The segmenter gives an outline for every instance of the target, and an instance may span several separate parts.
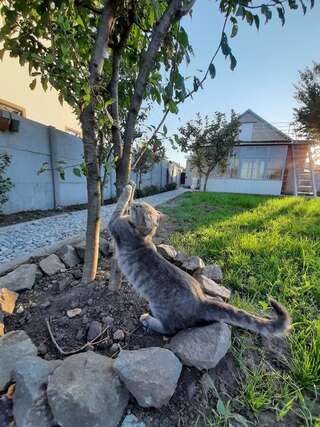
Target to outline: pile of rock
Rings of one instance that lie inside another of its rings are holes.
[[[122,427],[145,427],[144,423],[136,419],[133,414],[125,414],[130,394],[143,408],[158,408],[167,404],[175,392],[183,365],[201,370],[213,369],[226,354],[231,344],[231,328],[223,323],[214,323],[205,327],[191,328],[180,332],[170,339],[164,348],[154,347],[137,350],[121,350],[117,358],[113,359],[90,351],[70,356],[63,360],[47,361],[37,355],[43,355],[42,349],[36,347],[24,331],[14,331],[4,334],[4,329],[0,341],[0,393],[5,392],[14,382],[13,413],[17,427],[30,425],[35,426],[50,426],[57,424],[62,427],[84,425],[92,426],[115,427],[120,423]],[[35,263],[21,265],[13,271],[0,278],[0,313],[4,316],[13,313],[19,292],[33,287],[37,276],[44,274],[51,276],[76,266],[83,261],[85,253],[85,244],[82,242],[74,246],[69,245]],[[222,285],[223,275],[220,267],[215,264],[206,266],[201,258],[177,252],[172,246],[162,244],[157,246],[159,253],[171,262],[195,277],[207,294],[223,300],[230,298],[230,291]],[[87,332],[87,340],[91,341],[101,333],[102,325],[99,321],[92,321]],[[104,256],[110,256],[113,251],[112,242],[102,239],[101,244],[101,251]],[[79,316],[79,308],[73,307],[66,313],[69,318]],[[120,341],[124,338],[122,330],[116,330],[113,335],[114,341]],[[112,327],[111,316],[104,323],[110,323],[110,331]]]

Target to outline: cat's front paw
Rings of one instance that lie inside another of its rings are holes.
[[[151,332],[151,327],[149,321],[150,315],[147,313],[143,313],[145,314],[141,315],[139,320],[143,327],[146,332]]]

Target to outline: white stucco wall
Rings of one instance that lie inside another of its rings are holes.
[[[207,191],[216,192],[239,193],[251,194],[272,195],[281,195],[282,180],[257,180],[225,178],[209,178],[207,185]]]

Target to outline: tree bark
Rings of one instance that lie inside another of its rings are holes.
[[[207,184],[210,173],[205,175],[204,184],[203,191],[205,191],[206,193],[207,189]]]
[[[106,0],[102,14],[89,66],[89,83],[91,94],[91,98],[89,104],[85,106],[80,116],[83,135],[84,153],[87,170],[87,186],[88,208],[86,238],[86,249],[84,266],[82,280],[83,283],[88,283],[95,279],[97,268],[99,252],[100,224],[101,192],[98,148],[97,135],[97,127],[95,115],[96,99],[96,94],[94,89],[102,73],[105,51],[108,45],[109,36],[113,24],[114,18],[115,5],[114,1]]]

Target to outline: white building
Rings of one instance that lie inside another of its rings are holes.
[[[287,194],[316,195],[316,180],[309,147],[306,141],[295,141],[252,111],[248,109],[239,118],[241,124],[239,136],[235,142],[234,150],[230,157],[226,171],[222,173],[216,170],[208,177],[207,191],[274,195]],[[196,169],[192,169],[189,158],[186,168],[186,185],[196,189],[199,182]]]

